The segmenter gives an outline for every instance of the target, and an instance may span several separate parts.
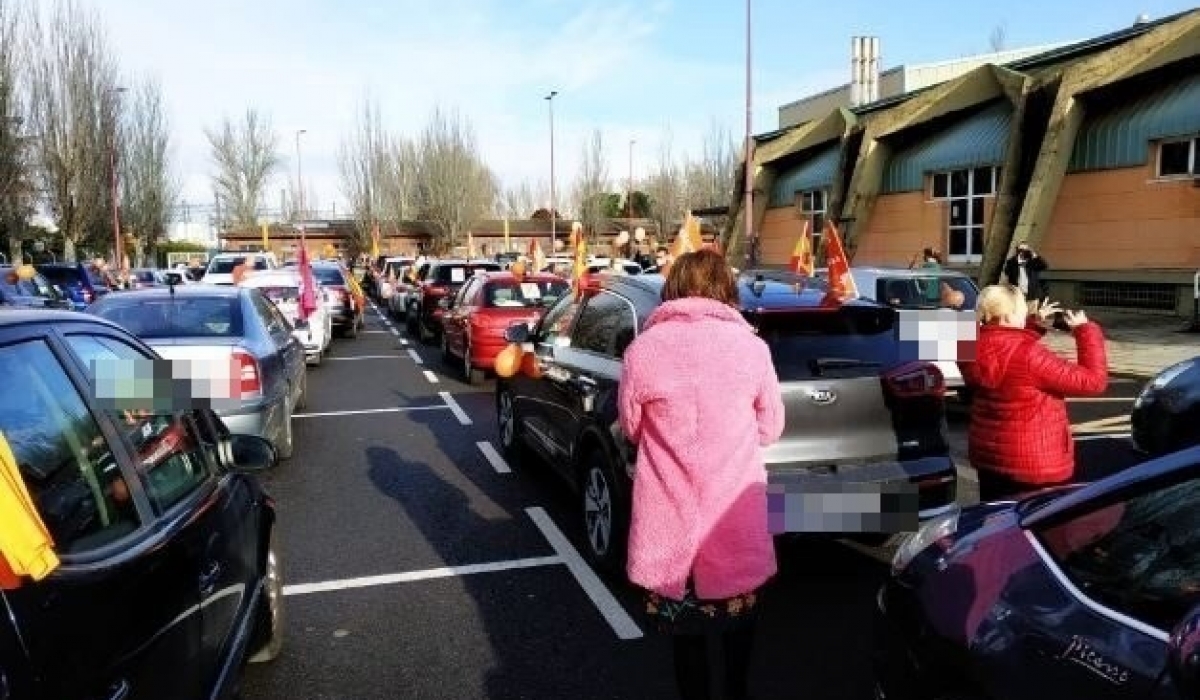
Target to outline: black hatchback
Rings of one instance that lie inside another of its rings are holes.
[[[209,409],[161,406],[150,412],[100,400],[104,362],[141,371],[158,360],[151,349],[124,330],[95,317],[71,312],[16,311],[0,315],[0,372],[10,389],[0,392],[0,430],[13,455],[0,454],[0,488],[31,508],[22,521],[49,534],[59,565],[39,580],[14,574],[14,550],[0,552],[0,697],[19,699],[83,698],[145,700],[231,697],[244,660],[275,658],[282,644],[282,585],[274,538],[275,506],[250,473],[270,468],[277,457],[268,443],[256,437],[232,435]]]
[[[1138,466],[1089,485],[1044,490],[1016,502],[986,503],[931,521],[897,550],[892,577],[879,592],[876,667],[877,697],[890,699],[945,698],[1012,700],[1055,698],[1184,700],[1200,697],[1200,448],[1192,448]]]
[[[800,532],[881,539],[918,528],[920,521],[947,511],[955,503],[957,478],[945,434],[944,382],[934,364],[903,361],[896,328],[896,310],[869,300],[853,300],[832,307],[823,303],[826,290],[821,284],[810,288],[757,275],[738,281],[742,314],[769,346],[785,404],[786,420],[782,439],[763,451],[771,486],[768,497],[778,511],[771,529],[777,533]],[[508,341],[533,343],[537,370],[497,381],[496,398],[501,446],[517,462],[529,451],[557,470],[578,493],[588,556],[601,567],[615,569],[623,561],[635,452],[618,429],[616,399],[624,352],[661,302],[662,275],[607,276],[596,288],[560,299],[531,331],[521,323],[508,328]],[[804,512],[804,507],[817,502],[824,512]]]

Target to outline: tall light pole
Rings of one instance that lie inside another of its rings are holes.
[[[551,238],[549,255],[555,255],[556,229],[555,155],[554,142],[554,120],[553,101],[558,91],[552,91],[544,98],[548,102],[549,112],[550,150],[550,204]]]
[[[126,87],[114,87],[109,90],[114,94],[110,154],[110,169],[111,203],[113,214],[113,231],[114,239],[113,262],[113,270],[114,274],[120,271],[123,259],[123,251],[121,243],[118,178],[116,160],[118,128],[120,115],[119,102],[119,95],[127,91]]]
[[[306,237],[304,223],[304,188],[302,170],[301,142],[300,136],[307,133],[305,129],[300,129],[295,132],[295,143],[297,163],[297,218],[300,226],[301,244],[307,255],[306,242]]]
[[[754,229],[753,194],[754,183],[753,178],[754,171],[753,160],[752,85],[752,51],[751,10],[752,0],[746,0],[746,54],[745,59],[746,77],[745,92],[746,114],[744,159],[745,157],[744,192],[744,209],[748,267],[753,268],[758,265],[758,248],[757,233]]]
[[[633,171],[633,155],[634,147],[636,143],[636,139],[631,139],[629,143],[629,167],[627,197],[627,218],[632,219],[632,196],[634,188]]]

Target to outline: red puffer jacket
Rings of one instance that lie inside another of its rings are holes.
[[[1032,322],[1025,329],[985,326],[979,329],[975,361],[960,363],[961,370],[972,399],[968,437],[970,461],[977,470],[991,470],[1023,484],[1036,485],[1070,480],[1074,471],[1074,445],[1064,397],[1098,395],[1106,391],[1108,380],[1106,353],[1103,332],[1097,324],[1089,322],[1074,330],[1079,359],[1078,364],[1062,359],[1039,341],[1043,332]]]

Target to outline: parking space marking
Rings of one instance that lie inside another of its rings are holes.
[[[413,360],[417,364],[423,364],[423,360],[416,350],[410,347],[407,351],[409,355]]]
[[[623,640],[637,639],[643,637],[643,632],[587,563],[541,507],[529,507],[525,510],[561,560],[566,566],[619,638]]]
[[[423,374],[427,380],[431,383],[439,383],[439,379],[437,375],[433,371],[429,370],[424,370]]]
[[[439,395],[455,416],[459,420],[460,424],[465,426],[473,424],[472,420],[452,396],[449,392],[443,391],[438,393]]]
[[[1074,436],[1074,441],[1087,441],[1107,439],[1122,440],[1127,440],[1131,438],[1131,434],[1126,432],[1119,432],[1117,433],[1078,435]]]
[[[401,358],[396,355],[364,355],[362,356],[332,357],[325,358],[326,361],[347,361],[370,360],[396,360]]]
[[[386,333],[389,331],[381,330],[364,330],[359,332],[369,334],[381,334]]]
[[[292,414],[292,418],[304,418],[333,417],[357,415],[363,415],[431,410],[446,410],[450,407],[443,405],[432,405],[430,406],[416,406],[394,407],[374,409],[364,409],[303,413]]]
[[[480,441],[475,444],[497,473],[506,474],[511,473],[511,469],[504,459],[489,441]]]
[[[416,571],[289,585],[284,586],[283,593],[287,596],[346,590],[461,576],[555,565],[564,563],[559,556],[549,556],[469,565],[453,566]]]
[[[402,346],[408,346],[409,343],[407,339],[401,338],[400,337],[400,342]],[[398,336],[399,336],[399,332],[394,333]]]

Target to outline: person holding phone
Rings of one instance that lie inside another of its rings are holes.
[[[1016,287],[1029,298],[1048,296],[1048,288],[1040,276],[1048,267],[1045,259],[1032,249],[1027,242],[1023,241],[1018,244],[1015,254],[1006,261],[1004,268],[1004,273],[1008,283]]]

